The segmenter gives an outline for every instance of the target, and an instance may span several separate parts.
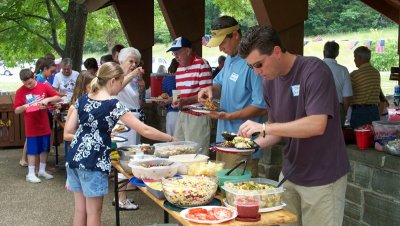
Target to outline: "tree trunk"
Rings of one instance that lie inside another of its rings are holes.
[[[79,4],[74,0],[70,0],[66,20],[66,42],[63,58],[71,58],[72,62],[72,69],[77,71],[81,71],[85,33],[86,26],[88,13],[87,9],[86,4]]]

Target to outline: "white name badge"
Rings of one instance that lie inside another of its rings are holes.
[[[291,87],[292,91],[292,95],[295,96],[299,96],[300,84],[296,84],[298,85],[292,85]]]
[[[230,77],[230,80],[234,81],[235,82],[236,82],[239,76],[238,74],[234,73],[232,73]]]

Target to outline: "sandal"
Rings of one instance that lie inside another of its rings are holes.
[[[24,160],[20,160],[19,163],[19,165],[23,167],[27,167],[28,165],[29,164],[25,161]]]
[[[128,199],[124,200],[126,201],[119,201],[119,208],[125,210],[136,210],[140,207],[138,205],[133,202],[132,202]]]

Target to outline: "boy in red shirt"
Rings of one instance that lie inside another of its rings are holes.
[[[26,181],[34,183],[38,183],[42,181],[35,175],[35,156],[39,154],[40,162],[38,176],[48,179],[52,179],[54,177],[45,171],[48,154],[50,147],[50,138],[51,132],[47,110],[47,104],[51,102],[57,102],[61,101],[61,97],[57,96],[57,94],[50,86],[40,83],[35,80],[34,75],[30,69],[24,69],[20,71],[20,78],[23,84],[16,92],[14,104],[14,109],[16,114],[24,113],[25,127],[28,162],[28,174],[26,177]]]

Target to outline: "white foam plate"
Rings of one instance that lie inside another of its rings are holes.
[[[237,217],[237,211],[234,209],[229,208],[221,206],[200,206],[198,207],[194,207],[183,210],[180,213],[181,217],[189,221],[204,224],[217,224],[231,220]],[[191,209],[195,209],[196,208],[200,208],[204,209],[209,210],[213,208],[221,208],[229,211],[233,214],[232,215],[231,217],[218,220],[200,220],[189,218],[186,217],[186,215]]]
[[[255,152],[256,149],[260,147],[258,145],[254,147],[250,148],[243,148],[225,147],[218,145],[225,142],[220,142],[218,143],[214,143],[210,145],[217,151],[227,152],[240,153],[250,153]]]

